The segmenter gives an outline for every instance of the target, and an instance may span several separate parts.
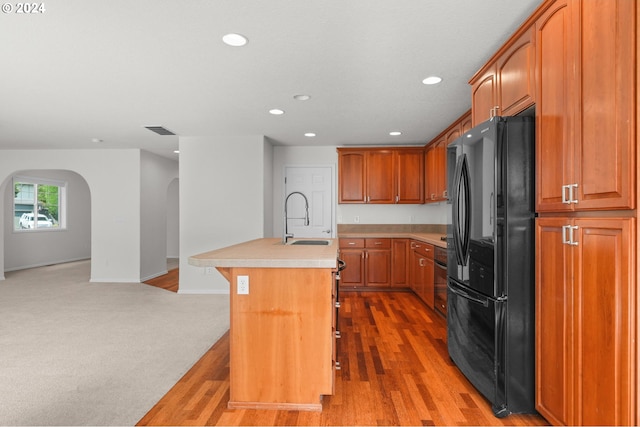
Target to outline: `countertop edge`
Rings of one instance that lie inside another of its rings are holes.
[[[417,240],[443,248],[447,248],[447,242],[440,239],[444,234],[426,233],[404,232],[348,232],[346,233],[340,233],[337,238],[404,238]]]

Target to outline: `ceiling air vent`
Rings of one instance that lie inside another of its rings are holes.
[[[145,126],[145,128],[156,133],[160,135],[174,135],[176,134],[167,129],[161,126]]]

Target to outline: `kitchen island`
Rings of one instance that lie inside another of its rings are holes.
[[[189,264],[200,267],[214,267],[230,282],[230,399],[227,407],[235,409],[278,409],[322,411],[321,397],[334,393],[334,381],[336,365],[335,348],[335,313],[336,295],[335,274],[337,270],[338,245],[336,239],[326,239],[329,245],[284,245],[280,239],[263,238],[189,257]]]

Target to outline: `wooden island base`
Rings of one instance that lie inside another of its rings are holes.
[[[230,282],[230,400],[227,407],[234,409],[260,409],[322,411],[321,397],[334,393],[335,347],[335,303],[336,293],[332,268],[249,268],[243,267],[217,268]],[[238,294],[238,276],[249,276],[249,294]]]

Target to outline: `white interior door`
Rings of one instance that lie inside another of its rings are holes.
[[[285,166],[285,194],[287,218],[283,227],[296,238],[303,237],[329,238],[334,236],[333,225],[334,200],[333,191],[333,168],[329,166]],[[308,211],[309,225],[305,225],[305,218],[307,214],[306,203],[308,203]],[[295,192],[303,193],[304,197],[300,194],[291,194]],[[283,222],[284,220],[284,206],[283,208]]]

